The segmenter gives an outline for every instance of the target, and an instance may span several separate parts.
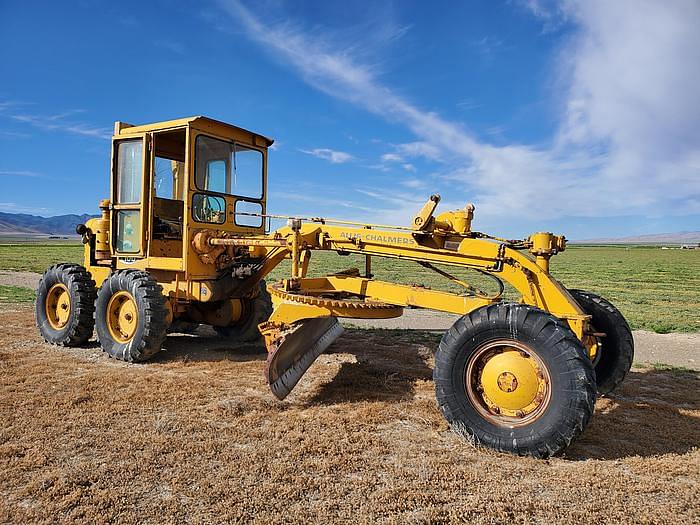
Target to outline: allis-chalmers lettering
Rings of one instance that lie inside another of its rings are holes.
[[[377,233],[367,233],[362,235],[351,233],[341,232],[341,237],[349,239],[358,239],[367,242],[376,242],[388,244],[413,245],[417,244],[413,239],[406,237],[402,237],[388,236]]]

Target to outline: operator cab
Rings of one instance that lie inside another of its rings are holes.
[[[116,122],[113,140],[113,170],[111,200],[111,252],[123,262],[143,258],[149,258],[149,267],[184,270],[183,255],[187,253],[187,246],[197,229],[207,228],[240,233],[264,233],[267,151],[273,140],[243,129],[204,117],[193,117],[173,121],[137,126]]]

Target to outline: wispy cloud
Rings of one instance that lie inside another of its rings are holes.
[[[495,55],[504,45],[502,40],[494,36],[486,36],[472,42],[473,46],[484,61],[491,62]]]
[[[310,150],[302,149],[298,150],[304,153],[330,162],[334,164],[339,164],[346,163],[354,159],[354,156],[346,152],[334,150],[326,148],[316,148]]]
[[[74,117],[85,112],[85,110],[72,110],[50,115],[44,115],[25,113],[15,113],[10,116],[14,121],[29,125],[35,128],[45,131],[58,131],[96,138],[107,139],[111,138],[111,130],[108,128],[100,127],[77,120]]]
[[[6,112],[7,110],[11,110],[20,107],[30,105],[26,102],[15,100],[0,100],[0,113]]]
[[[565,8],[545,11],[542,2],[528,2],[530,11],[552,18],[561,12],[575,22],[573,35],[565,46],[554,75],[559,78],[563,102],[561,126],[548,145],[513,144],[497,146],[477,137],[466,127],[417,106],[380,81],[376,66],[361,60],[350,45],[341,45],[315,28],[312,32],[292,23],[266,24],[236,0],[222,1],[221,6],[244,27],[249,37],[263,46],[272,56],[298,73],[313,88],[378,115],[411,131],[419,140],[401,146],[395,153],[404,157],[421,156],[443,164],[446,181],[455,181],[477,201],[481,214],[510,221],[524,217],[589,216],[646,213],[654,206],[657,213],[697,213],[700,209],[700,145],[700,106],[695,102],[700,88],[700,35],[694,24],[700,17],[700,3],[661,4],[648,0],[642,9],[636,0],[618,1],[612,6],[603,0],[565,4]]]
[[[48,208],[32,206],[27,206],[19,204],[12,202],[0,202],[0,211],[5,212],[11,213],[15,213],[44,214],[50,213],[54,210]]]
[[[26,171],[4,170],[0,170],[0,176],[28,177],[41,177],[41,174],[31,171]]]
[[[403,157],[395,153],[386,153],[381,156],[381,160],[384,162],[401,162],[403,161]]]
[[[19,132],[4,130],[0,130],[0,136],[8,137],[13,138],[27,138],[31,137],[31,135],[27,133],[23,133]]]
[[[299,193],[292,191],[280,192],[282,191],[272,191],[269,196],[273,199],[279,200],[281,204],[285,204],[291,201],[318,204],[320,199],[315,195]],[[376,208],[373,208],[352,202],[348,200],[335,199],[324,197],[322,200],[322,204],[327,207],[342,208],[359,211],[359,212],[370,213],[376,211]]]
[[[401,181],[401,184],[406,187],[412,189],[422,189],[426,187],[426,183],[422,180],[417,178],[408,178]]]
[[[365,165],[366,168],[375,170],[383,172],[387,172],[391,171],[391,168],[385,164],[381,163],[377,163],[373,164]]]
[[[456,106],[459,110],[467,111],[483,107],[483,104],[476,102],[472,99],[467,99],[457,103]]]
[[[570,8],[575,4],[572,2],[561,2],[558,0],[517,0],[516,3],[522,6],[542,21],[543,25],[543,33],[547,33],[555,30],[568,20],[568,8]]]
[[[379,165],[388,169],[387,164],[394,164],[399,165],[406,171],[414,173],[418,170],[416,168],[411,162],[406,162],[403,154],[395,153],[386,153],[381,156],[381,160],[383,164]],[[401,150],[403,145],[399,145],[397,148],[397,151]]]
[[[405,143],[395,146],[396,150],[403,161],[404,158],[423,158],[432,161],[444,162],[445,158],[445,152],[437,145],[429,142],[417,141],[415,142]]]
[[[158,47],[178,55],[186,55],[186,47],[180,42],[172,40],[160,39],[162,40],[157,40],[153,43]]]

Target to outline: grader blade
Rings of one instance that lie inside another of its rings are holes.
[[[343,328],[336,317],[326,317],[305,320],[299,323],[295,328],[281,336],[278,340],[273,343],[273,347],[268,356],[266,370],[266,376],[272,392],[280,400],[284,399],[292,390],[317,357],[334,342],[336,338],[342,334]]]

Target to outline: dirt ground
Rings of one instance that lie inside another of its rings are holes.
[[[23,287],[34,289],[36,289],[42,274],[32,272],[20,271],[0,270],[0,285],[5,285]]]
[[[209,337],[169,335],[165,351],[149,364],[129,365],[106,358],[94,342],[86,349],[71,350],[48,346],[37,336],[30,308],[2,306],[0,314],[0,523],[108,522],[175,523],[285,522],[422,523],[462,522],[483,523],[659,523],[700,523],[700,373],[635,368],[616,395],[598,401],[592,424],[564,456],[544,461],[512,457],[473,447],[449,431],[435,404],[431,374],[436,337],[419,332],[349,330],[319,359],[284,403],[274,400],[263,379],[263,356],[228,349],[223,341]]]

